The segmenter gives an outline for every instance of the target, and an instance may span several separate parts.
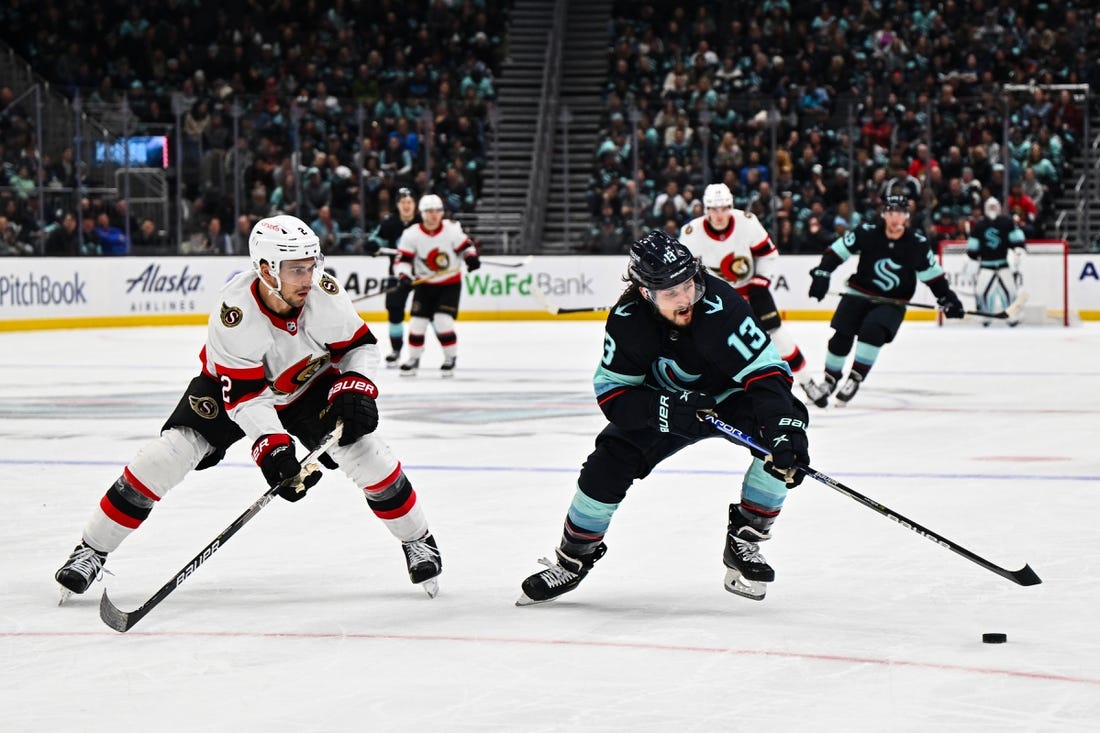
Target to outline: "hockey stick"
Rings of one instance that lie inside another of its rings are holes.
[[[443,270],[415,280],[411,282],[411,287],[416,287],[441,277],[462,272],[461,268],[455,268],[453,269]],[[394,287],[381,290],[375,293],[371,293],[353,298],[353,302],[358,302],[367,299],[396,292],[400,289],[399,285]]]
[[[536,285],[532,290],[533,297],[552,315],[595,312],[605,312],[611,310],[613,306],[596,306],[586,307],[564,308],[557,306],[550,301],[547,295],[541,288]]]
[[[904,527],[969,560],[994,573],[1010,580],[1022,586],[1038,585],[1042,581],[1027,563],[1023,568],[1013,571],[1000,567],[879,503],[853,490],[836,480],[808,465],[797,465],[795,469],[851,498]],[[763,459],[771,455],[751,437],[707,412],[700,412],[700,418],[710,423],[729,440],[747,447],[755,457]]]
[[[180,570],[151,597],[135,610],[127,612],[120,609],[111,602],[105,589],[100,602],[100,616],[104,623],[116,631],[125,632],[129,630],[159,604],[190,576],[237,532],[275,497],[280,488],[291,485],[300,478],[300,474],[269,489],[243,513],[239,516]],[[323,438],[320,445],[306,456],[300,463],[303,470],[316,461],[325,452],[335,444],[342,432],[342,424],[338,422],[333,431]]]
[[[1017,317],[1028,300],[1028,293],[1020,289],[1015,300],[1002,311],[994,313],[976,310],[964,310],[964,314],[994,319],[1013,319]],[[941,310],[940,305],[917,303],[909,301],[868,294],[852,290],[841,293],[833,293],[833,295],[858,297],[872,302],[897,305],[916,308],[935,310]]]
[[[516,263],[506,263],[495,261],[482,259],[480,264],[484,265],[509,268],[520,268],[530,263],[533,259],[533,255],[529,255],[520,262]],[[373,255],[397,255],[399,251],[393,248],[380,247]]]

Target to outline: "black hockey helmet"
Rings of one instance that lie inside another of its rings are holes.
[[[630,279],[642,287],[652,291],[662,290],[676,286],[696,276],[699,272],[699,263],[687,247],[671,236],[660,230],[655,230],[644,237],[635,241],[630,247],[630,258],[628,273]]]
[[[909,214],[909,197],[903,194],[892,194],[886,197],[883,211],[901,211]]]

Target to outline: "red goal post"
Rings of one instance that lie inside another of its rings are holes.
[[[1019,267],[1023,278],[1022,290],[1027,292],[1028,299],[1023,311],[1022,323],[1033,325],[1070,325],[1072,319],[1069,304],[1069,246],[1066,240],[1027,240],[1026,245],[1028,254]],[[942,241],[938,248],[938,259],[953,290],[957,293],[967,309],[976,309],[977,265],[966,256],[967,241]],[[937,320],[941,326],[953,323],[940,315]]]

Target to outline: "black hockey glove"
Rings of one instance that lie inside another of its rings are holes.
[[[398,278],[391,276],[387,276],[382,279],[380,284],[382,293],[387,293],[395,291],[398,286]]]
[[[945,317],[951,319],[960,319],[964,317],[965,311],[962,303],[956,294],[953,291],[949,290],[937,298],[937,302],[942,310]]]
[[[327,417],[333,426],[336,420],[343,420],[343,431],[338,443],[341,446],[350,445],[360,438],[373,432],[377,428],[379,420],[379,412],[375,401],[378,393],[376,386],[369,378],[354,372],[346,372],[334,382],[328,393],[327,399],[330,406]]]
[[[712,410],[716,405],[714,398],[707,394],[696,391],[678,392],[662,391],[657,394],[657,408],[656,423],[659,431],[693,439],[704,437],[714,433],[708,424],[699,418],[697,412],[704,410]]]
[[[472,254],[465,257],[465,262],[467,271],[472,272],[477,270],[480,268],[481,264],[478,254]]]
[[[406,274],[400,274],[397,278],[396,290],[406,295],[413,290],[413,282],[411,277]]]
[[[259,465],[268,484],[273,487],[302,474],[301,480],[280,488],[278,494],[281,498],[294,502],[304,497],[307,490],[320,480],[322,474],[314,467],[301,467],[295,455],[294,442],[290,435],[283,433],[262,435],[252,446],[252,458]]]
[[[831,272],[822,268],[814,268],[810,273],[813,279],[809,291],[809,296],[819,301],[823,300],[828,291],[831,276]]]
[[[805,430],[807,423],[804,418],[793,416],[767,418],[760,427],[765,447],[772,454],[765,461],[764,468],[767,473],[784,481],[790,489],[802,483],[804,474],[796,469],[797,464],[804,466],[809,464],[808,442]]]

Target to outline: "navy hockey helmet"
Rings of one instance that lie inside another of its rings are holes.
[[[886,197],[883,211],[900,211],[905,213],[909,213],[909,197],[902,194],[893,194]]]
[[[688,248],[671,236],[660,230],[655,230],[630,245],[630,260],[628,270],[629,278],[642,287],[653,291],[662,290],[676,286],[696,276],[699,271],[699,264]]]

